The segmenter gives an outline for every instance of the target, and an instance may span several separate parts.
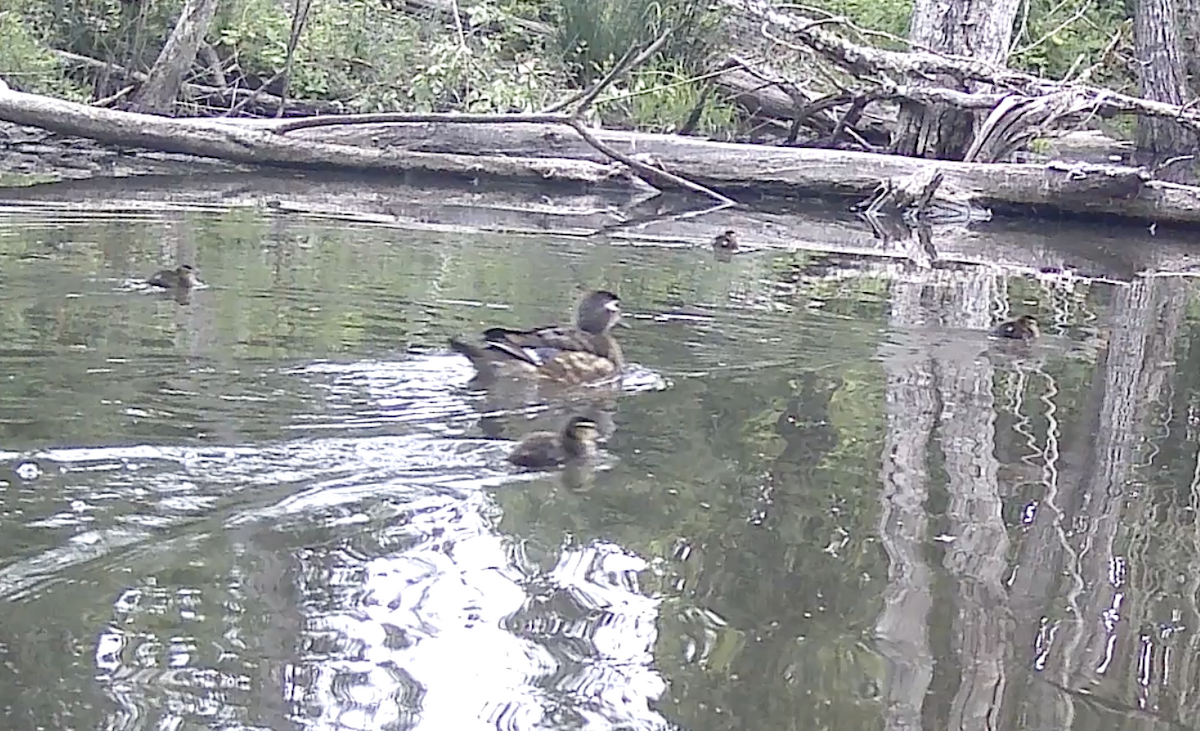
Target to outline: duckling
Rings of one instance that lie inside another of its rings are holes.
[[[730,229],[723,232],[715,237],[711,244],[712,248],[716,251],[733,252],[739,248],[739,241],[735,230]]]
[[[608,379],[620,372],[624,365],[623,353],[610,331],[621,322],[620,299],[611,292],[599,290],[588,293],[577,305],[574,327],[545,326],[528,330],[515,330],[496,326],[483,332],[478,342],[466,342],[458,338],[451,338],[450,347],[470,360],[478,373],[473,382],[484,386],[501,377],[531,375],[562,383],[577,384]]]
[[[528,469],[543,469],[587,461],[595,458],[597,451],[596,445],[598,433],[597,425],[592,419],[581,416],[574,416],[567,420],[558,433],[543,431],[530,433],[520,441],[507,458],[510,463]]]
[[[199,282],[195,269],[190,264],[183,264],[174,269],[166,269],[156,272],[147,279],[148,284],[166,289],[172,289],[189,290],[195,287]]]
[[[1027,341],[1039,336],[1038,322],[1033,315],[1024,314],[1012,320],[1004,322],[995,327],[990,334],[994,337]]]

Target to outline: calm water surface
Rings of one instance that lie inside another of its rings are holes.
[[[717,263],[706,250],[532,237],[457,236],[316,223],[244,212],[107,217],[37,214],[0,216],[0,700],[7,729],[1001,729],[1191,729],[1200,713],[1200,465],[1196,451],[1200,404],[1200,299],[1190,278],[1143,277],[1116,284],[967,270],[837,267],[803,252],[759,252]],[[583,289],[606,286],[622,295],[633,327],[620,335],[633,366],[620,391],[549,402],[466,392],[470,367],[443,347],[447,336],[488,325],[562,321]],[[603,416],[608,436],[600,469],[586,482],[510,473],[502,459],[516,438],[582,408]],[[179,259],[197,263],[208,286],[185,303],[137,289],[135,279]],[[1038,312],[1049,336],[1031,348],[991,344],[979,332],[1002,315]]]

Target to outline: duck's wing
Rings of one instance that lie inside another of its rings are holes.
[[[163,270],[154,273],[146,280],[149,285],[167,288],[171,288],[172,285],[167,281],[173,273],[168,270]]]
[[[539,366],[563,352],[581,352],[601,355],[592,336],[574,329],[556,326],[551,326],[522,331],[496,327],[483,332],[483,338],[489,347],[506,353],[514,357]]]

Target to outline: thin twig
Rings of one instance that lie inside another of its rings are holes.
[[[593,103],[602,91],[612,84],[620,74],[632,71],[646,62],[661,49],[672,32],[672,29],[668,28],[652,43],[643,51],[635,57],[631,57],[633,53],[627,53],[617,65],[586,94],[579,101],[575,111],[571,114],[572,118],[579,118]]]
[[[1106,46],[1099,56],[1097,62],[1090,66],[1082,72],[1078,76],[1074,83],[1079,83],[1086,84],[1097,69],[1102,66],[1109,54],[1113,53],[1122,39],[1124,23],[1116,30]]]
[[[725,204],[719,203],[715,205],[665,215],[660,211],[602,226],[589,234],[588,237],[604,236],[624,230],[636,228],[655,223],[660,224],[675,221],[680,221],[708,215],[728,208]]]
[[[644,89],[624,91],[594,101],[595,106],[630,100],[636,97],[660,93],[666,91],[719,77],[730,69],[723,68],[719,70],[708,72],[698,76],[685,78],[665,84]]]
[[[1027,46],[1012,51],[1012,55],[1020,55],[1036,49],[1051,38],[1064,30],[1078,20],[1084,16],[1091,6],[1093,0],[1087,0],[1078,7],[1073,15],[1045,34],[1041,38]]]
[[[126,96],[135,89],[135,85],[130,85],[121,89],[115,93],[106,97],[91,102],[91,106],[106,107]]]
[[[937,53],[933,48],[887,32],[862,27],[854,23],[847,17],[838,15],[817,7],[808,5],[791,3],[785,3],[774,6],[778,10],[798,10],[810,14],[817,14],[826,16],[825,21],[842,25],[864,37],[875,37],[898,43],[914,49],[933,53]],[[811,22],[801,27],[805,30],[818,24]]]
[[[283,72],[283,86],[279,95],[282,101],[277,108],[275,116],[279,118],[283,116],[294,63],[294,55],[305,26],[311,6],[311,0],[294,0],[291,26]]]
[[[1156,166],[1151,173],[1151,177],[1156,177],[1169,167],[1184,162],[1188,162],[1196,159],[1197,155],[1182,155],[1169,158],[1163,161]]]
[[[285,74],[286,70],[282,68],[268,80],[252,91],[244,98],[231,107],[223,116],[231,116],[235,114],[257,99],[261,94],[265,93],[267,88]],[[281,97],[279,109],[283,109],[283,101]]]
[[[571,117],[567,122],[587,143],[602,153],[624,164],[636,172],[651,180],[661,180],[672,184],[712,198],[728,207],[736,205],[736,202],[720,193],[704,186],[663,170],[646,165],[602,142],[592,135],[584,123],[577,118]]]
[[[704,110],[707,108],[709,99],[716,86],[711,83],[706,83],[702,89],[695,103],[689,113],[683,124],[676,130],[676,134],[685,135],[692,135],[702,120]]]
[[[633,56],[635,48],[631,47],[614,66],[602,79],[591,86],[571,95],[563,100],[543,109],[541,113],[552,113],[557,112],[590,97],[593,99],[597,89],[610,82],[616,71],[622,68]]]
[[[463,49],[467,49],[467,44],[459,6],[457,0],[451,0],[451,7],[460,44]]]

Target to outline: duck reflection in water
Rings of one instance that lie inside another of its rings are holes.
[[[991,332],[992,337],[1014,340],[1029,341],[1038,337],[1040,333],[1037,320],[1033,315],[1024,314],[1014,319],[997,325]]]
[[[729,229],[717,235],[710,244],[715,258],[719,261],[726,262],[731,260],[733,254],[738,252],[740,244],[737,234],[735,230]]]

